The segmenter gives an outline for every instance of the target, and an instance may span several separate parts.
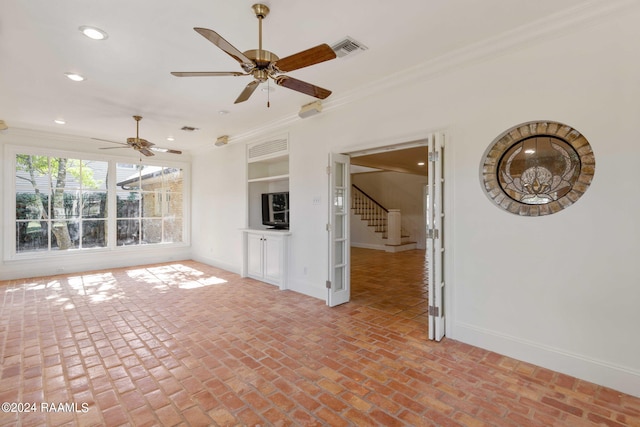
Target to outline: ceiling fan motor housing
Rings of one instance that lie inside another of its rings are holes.
[[[245,56],[254,61],[255,61],[257,68],[265,68],[274,62],[280,59],[277,55],[269,51],[265,50],[254,49],[243,52]]]

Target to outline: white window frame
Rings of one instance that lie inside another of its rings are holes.
[[[133,164],[137,161],[131,158],[82,152],[78,152],[32,146],[5,145],[4,156],[5,156],[4,177],[0,191],[4,193],[3,237],[3,262],[12,261],[75,256],[81,254],[108,252],[145,251],[157,250],[157,248],[186,247],[190,245],[190,193],[191,189],[190,180],[190,164],[185,162],[163,160],[159,159],[143,159],[139,162],[145,165],[180,168],[183,174],[182,195],[182,242],[166,243],[143,244],[124,246],[117,246],[116,235],[117,214],[116,205],[116,186],[117,182],[116,171],[116,164]],[[48,251],[16,252],[16,243],[15,219],[16,211],[16,156],[20,154],[77,159],[85,161],[99,161],[108,162],[108,177],[107,192],[108,214],[107,218],[108,230],[107,244],[105,247],[76,249],[64,251]]]

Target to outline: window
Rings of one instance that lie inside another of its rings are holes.
[[[183,171],[177,168],[154,166],[148,166],[140,167],[132,173],[129,165],[118,164],[119,171],[127,172],[127,176],[122,178],[118,177],[117,187],[117,245],[122,246],[136,244],[145,244],[167,242],[182,242],[182,193]]]
[[[19,154],[16,157],[16,252],[45,251],[102,247],[107,246],[106,226],[107,206],[106,178],[108,163],[101,161],[87,161],[78,159]]]
[[[184,242],[183,192],[184,168],[173,166],[131,164],[59,155],[46,155],[15,148],[15,254],[46,253],[87,249]]]

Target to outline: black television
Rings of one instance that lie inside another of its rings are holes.
[[[289,192],[275,192],[271,193],[262,193],[262,224],[275,229],[289,229]]]

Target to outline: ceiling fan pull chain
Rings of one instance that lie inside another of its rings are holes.
[[[270,82],[267,78],[267,99],[268,97],[267,103],[267,107],[270,108]]]

